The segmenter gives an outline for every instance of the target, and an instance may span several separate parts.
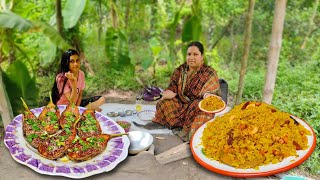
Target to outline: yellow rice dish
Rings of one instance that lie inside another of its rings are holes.
[[[257,102],[246,102],[236,106],[228,113],[221,117],[217,117],[214,121],[210,122],[204,130],[201,139],[202,140],[203,152],[207,158],[219,161],[228,165],[238,168],[245,169],[250,168],[259,169],[259,166],[278,163],[288,156],[297,156],[297,150],[304,150],[308,148],[308,141],[307,136],[312,134],[303,126],[291,118],[289,113],[281,112],[274,107],[265,103]]]
[[[215,96],[210,96],[207,98],[203,99],[200,105],[202,109],[203,109],[207,111],[215,111],[220,109],[224,107],[224,103],[219,97]]]

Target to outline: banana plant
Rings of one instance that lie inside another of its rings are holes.
[[[21,32],[25,32],[34,31],[42,32],[50,41],[53,44],[49,44],[49,47],[53,45],[60,48],[61,49],[66,49],[70,47],[71,47],[57,32],[53,27],[48,24],[44,22],[38,21],[31,21],[24,18],[18,15],[13,12],[6,10],[7,11],[0,12],[0,28],[15,29]],[[50,61],[45,63],[50,64]],[[54,55],[55,56],[50,56],[52,57],[56,56]],[[50,60],[53,61],[53,59]]]
[[[62,8],[63,24],[64,28],[69,29],[73,28],[78,22],[85,8],[86,4],[86,0],[68,0],[65,5],[63,9]],[[56,14],[54,14],[51,18],[49,24],[53,26],[54,25],[56,24]]]
[[[169,69],[173,69],[176,57],[175,53],[174,49],[175,50],[174,46],[175,41],[176,29],[179,23],[180,17],[180,13],[185,4],[186,0],[183,0],[183,1],[180,6],[179,10],[176,11],[175,14],[173,22],[169,24],[170,33],[169,42],[169,48],[170,52],[169,53],[170,58],[168,65],[169,65]]]
[[[7,93],[5,89],[5,84],[3,83],[2,76],[3,73],[1,67],[0,68],[0,100],[1,98],[0,105],[0,121],[2,120],[4,127],[5,127],[10,123],[13,118],[13,114],[12,109]]]
[[[194,15],[185,22],[183,26],[181,38],[184,45],[185,45],[182,50],[183,56],[184,57],[185,57],[187,49],[186,48],[187,43],[193,41],[198,41],[200,40],[202,28],[200,23],[201,21],[199,16],[195,15]]]
[[[31,77],[25,64],[18,60],[17,60],[10,64],[9,66],[6,70],[6,72],[2,72],[3,76],[3,83],[5,84],[5,88],[11,103],[14,116],[15,115],[17,115],[21,113],[23,109],[23,107],[21,103],[20,98],[21,97],[26,100],[30,107],[35,107],[39,104],[37,104],[37,100],[39,92],[38,88],[36,86],[36,82],[35,77]]]
[[[134,68],[130,61],[128,43],[127,37],[125,35],[120,29],[116,29],[112,27],[109,27],[106,33],[105,43],[105,47],[107,56],[111,63],[111,67],[118,70],[122,70],[125,69],[133,72]]]
[[[160,52],[163,50],[163,47],[157,38],[154,37],[149,40],[149,46],[151,49],[153,56],[153,60],[152,60],[150,65],[154,66],[153,67],[153,76],[155,79],[156,71],[156,66],[157,62],[159,59]],[[142,65],[144,65],[143,63]]]
[[[202,31],[201,20],[201,11],[200,2],[199,0],[195,0],[192,4],[192,10],[191,17],[184,23],[181,36],[182,41],[184,45],[182,49],[182,56],[185,57],[187,49],[187,43],[189,43],[191,41],[199,41],[201,38]]]
[[[55,60],[56,54],[56,46],[60,49],[67,49],[71,47],[59,34],[53,26],[56,22],[55,13],[51,18],[50,23],[51,25],[45,22],[39,21],[32,21],[24,18],[13,12],[5,8],[0,9],[6,9],[0,12],[0,28],[4,28],[17,30],[21,32],[32,32],[36,31],[40,32],[50,40],[48,41],[44,39],[41,47],[45,47],[51,51],[44,50],[39,53],[40,57],[40,66],[45,68],[49,66]],[[68,0],[65,5],[62,11],[64,23],[64,27],[68,29],[73,28],[78,22],[83,12],[86,5],[86,0]]]
[[[5,11],[0,12],[0,27],[3,28],[15,29],[19,31],[25,32],[29,30],[33,26],[31,22],[29,20],[25,19],[22,17],[14,13],[9,10],[3,10]]]

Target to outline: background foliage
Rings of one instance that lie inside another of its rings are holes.
[[[12,1],[8,0],[1,0],[0,13],[0,65],[4,72],[4,80],[15,115],[19,113],[21,109],[20,96],[26,99],[30,107],[43,105],[42,99],[47,96],[51,88],[61,53],[69,47],[79,48],[95,74],[90,73],[87,66],[83,66],[86,76],[87,87],[84,95],[97,95],[112,89],[137,91],[142,88],[135,79],[136,75],[147,84],[151,84],[166,88],[173,69],[185,61],[185,52],[187,43],[192,40],[200,40],[205,46],[206,62],[216,69],[220,77],[225,79],[229,84],[230,105],[234,106],[232,97],[236,94],[239,75],[240,62],[243,50],[244,17],[248,6],[247,1],[237,0],[216,1],[212,0],[139,0],[125,0],[121,1],[111,0],[62,0],[62,13],[64,20],[63,36],[56,31],[56,16],[55,1],[45,0]],[[313,0],[302,0],[300,1],[288,1],[283,36],[282,46],[273,101],[273,105],[280,109],[306,120],[313,128],[317,135],[317,145],[315,153],[299,168],[313,174],[320,174],[320,151],[319,147],[320,131],[320,53],[319,49],[320,31],[319,6],[316,10],[314,19],[310,21],[315,4]],[[274,7],[274,1],[267,1],[257,0],[255,7],[252,33],[252,41],[242,101],[261,100],[266,68],[266,62],[272,26]],[[301,47],[307,35],[306,47]],[[310,30],[311,34],[306,33]]]

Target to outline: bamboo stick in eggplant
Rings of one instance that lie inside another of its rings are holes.
[[[44,131],[44,127],[42,126],[40,121],[38,119],[29,109],[27,105],[23,99],[21,98],[25,111],[24,109],[22,117],[23,120],[22,125],[24,137],[26,138],[27,142],[31,144],[33,147],[37,148],[42,141],[48,137],[46,136],[48,136],[46,131]]]
[[[58,108],[52,101],[51,93],[49,93],[50,101],[44,108],[40,114],[38,118],[40,120],[41,124],[48,133],[48,134],[52,134],[56,133],[59,129],[60,125],[59,124],[60,112]]]

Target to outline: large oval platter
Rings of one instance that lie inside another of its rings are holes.
[[[314,132],[312,128],[304,121],[296,117],[292,116],[294,118],[302,125],[312,133],[308,137],[307,135],[309,148],[305,150],[301,150],[297,151],[298,156],[291,156],[286,158],[282,161],[278,163],[274,164],[264,165],[266,166],[260,166],[258,170],[254,169],[245,169],[235,168],[215,160],[210,159],[205,156],[202,151],[203,147],[201,144],[201,138],[204,130],[207,126],[208,123],[214,121],[215,119],[209,121],[201,126],[195,133],[190,142],[190,147],[194,158],[200,165],[209,170],[223,175],[235,177],[258,177],[267,176],[283,172],[291,169],[299,165],[305,161],[312,153],[315,148],[316,144],[316,137]]]
[[[39,173],[55,176],[63,176],[71,178],[82,178],[105,172],[111,171],[113,169],[122,161],[127,157],[130,143],[129,139],[126,135],[110,139],[104,152],[97,156],[89,160],[82,162],[75,162],[68,160],[65,158],[61,158],[55,161],[44,158],[38,154],[37,150],[31,147],[27,142],[23,136],[22,127],[22,115],[20,114],[14,118],[12,122],[6,127],[4,142],[6,146],[9,150],[13,159],[20,163],[29,167]],[[100,124],[103,134],[115,134],[124,133],[124,129],[120,127],[117,123],[108,117],[100,113],[96,112],[96,117]],[[44,107],[32,109],[30,110],[38,117]],[[65,105],[58,105],[60,112],[63,112],[66,107]],[[87,108],[79,107],[80,115]]]

